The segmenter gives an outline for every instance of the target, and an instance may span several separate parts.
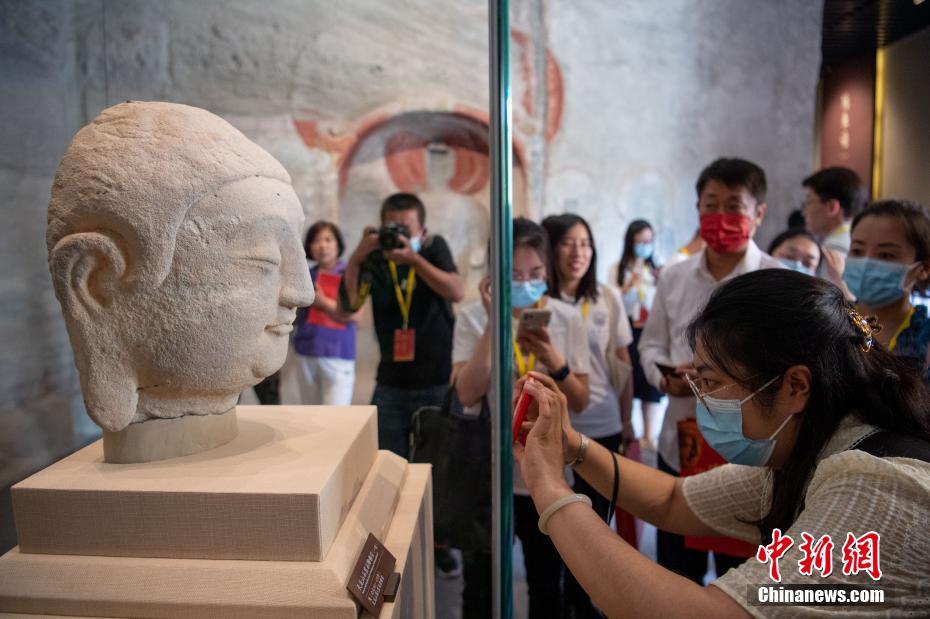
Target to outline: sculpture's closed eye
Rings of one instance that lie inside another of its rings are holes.
[[[243,256],[239,261],[269,271],[280,266],[281,262],[280,258],[267,256]]]
[[[264,257],[258,256],[260,257],[248,257],[247,259],[249,260],[267,263],[271,264],[275,266],[280,266],[281,262],[279,258],[271,257]]]

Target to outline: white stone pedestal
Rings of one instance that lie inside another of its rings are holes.
[[[225,446],[207,452],[166,461],[126,465],[104,464],[100,441],[59,462],[14,487],[14,505],[21,545],[0,558],[0,612],[95,617],[314,617],[356,619],[359,610],[344,587],[366,537],[371,532],[397,557],[396,570],[403,574],[397,601],[384,606],[381,617],[430,617],[434,616],[431,483],[429,465],[410,465],[392,453],[375,451],[376,427],[373,407],[239,407],[240,436]]]

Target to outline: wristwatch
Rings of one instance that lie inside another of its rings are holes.
[[[550,377],[552,377],[555,381],[560,382],[564,381],[570,374],[572,372],[567,364],[559,369],[553,372],[549,372]]]

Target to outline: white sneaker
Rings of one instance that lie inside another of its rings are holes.
[[[435,564],[437,575],[443,579],[454,579],[460,577],[463,572],[463,562],[461,550],[455,548],[443,547],[437,547],[434,551]]]

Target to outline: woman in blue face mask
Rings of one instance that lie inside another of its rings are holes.
[[[540,527],[551,536],[563,560],[607,617],[847,617],[857,612],[849,606],[758,605],[771,590],[801,585],[868,587],[895,590],[894,599],[886,600],[881,612],[890,617],[930,616],[930,600],[926,595],[926,566],[930,564],[930,391],[911,364],[878,344],[875,321],[861,316],[834,284],[783,268],[747,273],[719,286],[688,331],[695,371],[690,377],[698,402],[698,422],[709,445],[733,463],[681,479],[613,454],[571,428],[563,402],[546,376],[535,375],[515,387],[527,390],[537,401],[528,414],[526,446],[513,445],[540,517]],[[703,587],[656,565],[611,532],[586,503],[562,481],[561,470],[566,462],[604,496],[616,493],[620,506],[662,529],[689,536],[727,535],[759,546],[757,555]],[[832,571],[821,564],[805,574],[803,558],[817,556],[816,546],[830,556]],[[855,567],[849,557],[855,553],[866,560]]]
[[[573,309],[561,304],[552,304],[548,295],[549,242],[547,233],[540,225],[524,217],[513,220],[513,248],[511,294],[515,356],[513,365],[517,379],[532,370],[547,372],[556,378],[571,410],[582,411],[587,407],[589,398],[588,376],[590,355],[583,320]],[[490,310],[490,279],[488,275],[478,284],[482,302],[463,305],[457,316],[453,348],[453,372],[458,397],[463,404],[470,405],[480,401],[490,387],[490,327],[487,317]],[[548,310],[549,320],[547,325],[526,329],[522,319],[524,311],[533,309]]]
[[[663,394],[647,380],[639,358],[638,345],[654,299],[659,273],[658,261],[655,254],[655,234],[650,222],[639,219],[630,223],[625,234],[621,257],[617,269],[616,283],[621,292],[625,310],[632,326],[633,342],[629,348],[633,370],[633,397],[640,400],[643,417],[643,446],[647,449],[655,450],[658,433],[660,429],[662,409],[660,405]]]
[[[862,315],[874,315],[884,328],[877,338],[879,342],[894,353],[912,359],[924,373],[925,380],[930,381],[930,321],[926,305],[913,305],[912,292],[926,295],[930,284],[930,215],[925,207],[915,202],[887,200],[874,203],[859,213],[852,223],[852,241],[843,276],[844,282],[857,303],[857,308]]]
[[[512,364],[515,380],[533,370],[549,376],[572,411],[584,411],[589,403],[590,350],[583,319],[574,306],[552,300],[548,295],[549,242],[547,233],[540,225],[525,218],[513,220],[512,301],[514,359]],[[472,414],[479,414],[491,384],[491,326],[488,318],[491,300],[490,281],[486,276],[479,285],[481,301],[463,305],[456,316],[452,356],[452,378],[458,399]],[[536,512],[518,467],[514,467],[513,488],[514,529],[523,546],[529,598],[529,619],[559,617],[563,599],[561,586],[563,565],[551,541],[540,533],[536,525]],[[463,618],[491,616],[490,543],[488,539],[483,556],[475,558],[475,549],[465,549],[465,581]],[[549,316],[547,325],[528,328],[522,319],[527,310],[540,310]]]
[[[822,259],[822,250],[815,238],[807,230],[794,228],[784,231],[774,238],[767,251],[771,256],[782,262],[786,268],[810,275],[815,275]]]

